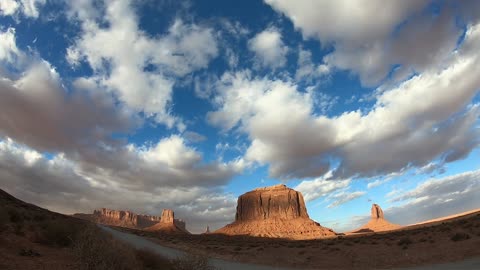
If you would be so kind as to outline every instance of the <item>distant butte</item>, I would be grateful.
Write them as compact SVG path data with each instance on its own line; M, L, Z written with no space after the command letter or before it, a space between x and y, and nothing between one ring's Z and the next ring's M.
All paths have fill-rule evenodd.
M306 209L303 197L301 193L282 185L270 186L272 187L259 188L241 195L238 199L235 221L216 231L214 233L229 235L244 235L262 237L282 238L291 239L311 239L329 237L337 235L333 230L323 227L318 223L310 219Z
M360 228L353 231L350 233L356 233L375 232L395 230L403 227L400 225L394 224L389 222L385 219L383 211L379 205L375 204L373 204L371 210L371 218L369 222Z
M186 226L185 221L184 221L180 219L175 219L173 210L169 209L163 209L161 219L158 223L154 225L144 229L146 231L152 231L164 233L169 233L178 234L176 233L185 234L189 234L191 233L186 230Z
M161 218L157 216L143 215L136 214L130 211L115 210L104 208L94 210L93 214L82 214L80 213L72 215L75 217L91 221L97 223L107 225L123 227L137 229L142 229L153 225L159 222Z

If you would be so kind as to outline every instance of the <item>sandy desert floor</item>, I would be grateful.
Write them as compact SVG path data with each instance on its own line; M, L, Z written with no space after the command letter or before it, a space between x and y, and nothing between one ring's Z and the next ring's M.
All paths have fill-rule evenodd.
M249 237L227 237L220 235L165 235L128 229L116 229L147 237L162 245L182 250L191 253L205 255L211 257L234 261L277 266L316 269L361 269L405 267L459 261L471 258L480 257L480 210L467 215L433 223L417 225L390 232L361 234L335 237L336 238L302 241L294 241L282 239L255 238Z

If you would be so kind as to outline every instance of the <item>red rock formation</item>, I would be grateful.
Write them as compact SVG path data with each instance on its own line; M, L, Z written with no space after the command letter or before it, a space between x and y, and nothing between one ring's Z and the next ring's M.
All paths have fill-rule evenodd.
M174 221L174 212L172 210L168 209L163 209L160 222L165 223L173 223Z
M374 219L384 219L384 215L383 211L378 204L373 204L371 210L371 218Z
M302 194L283 185L278 185L264 188L259 188L241 195L238 199L236 216L234 222L214 232L229 235L242 235L296 239L310 239L333 236L337 235L331 229L325 228L318 223L310 219L307 212Z
M378 232L382 231L386 231L398 229L402 227L401 225L393 224L389 222L384 218L384 214L383 211L379 205L375 204L373 204L371 210L371 218L369 222L363 226L351 232L352 233Z
M159 222L161 218L157 216L143 215L139 215L129 211L115 210L104 208L94 210L93 214L74 214L74 216L80 218L89 220L93 222L108 225L124 227L138 229L142 229L153 225Z
M161 220L157 223L144 229L144 230L149 231L155 231L167 233L190 233L186 230L186 226L185 221L184 221L180 219L175 219L173 210L169 209L163 209L162 213Z

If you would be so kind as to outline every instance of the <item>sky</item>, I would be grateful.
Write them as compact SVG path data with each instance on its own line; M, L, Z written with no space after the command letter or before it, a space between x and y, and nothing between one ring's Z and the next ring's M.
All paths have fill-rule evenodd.
M339 232L355 229L368 220L372 202L379 204L391 222L404 225L480 208L480 75L480 1L376 0L267 0L263 1L83 0L1 0L0 5L0 188L23 200L63 213L91 212L96 208L104 207L157 215L165 208L174 209L176 217L186 220L189 231L200 233L208 225L214 230L234 221L237 196L256 188L282 183L303 193L311 218Z

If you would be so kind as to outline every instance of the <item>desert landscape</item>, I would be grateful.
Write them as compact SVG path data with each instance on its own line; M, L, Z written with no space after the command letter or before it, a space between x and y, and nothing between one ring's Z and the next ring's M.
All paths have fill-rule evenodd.
M97 248L105 238L114 246L113 250L119 249L130 257L120 259L110 253L109 263L130 269L197 269L193 268L176 268L175 263L149 250L136 251L125 243L117 242L92 223L107 225L116 230L136 235L163 246L183 251L194 256L208 268L208 260L212 259L276 267L299 269L388 269L462 261L480 256L480 209L451 217L409 226L402 226L389 223L384 217L382 209L376 204L372 205L370 221L359 229L346 233L336 233L331 229L323 227L308 217L302 194L283 185L276 186L256 189L239 197L235 221L213 232L198 234L192 234L185 229L185 222L176 220L172 210L164 209L160 217L137 215L130 212L105 209L95 210L93 214L76 214L69 216L55 213L18 200L2 191L0 246L3 255L0 264L1 269L115 269L111 268L96 268L105 258L98 258L94 267L82 266L84 258L79 257L82 247L89 250ZM157 222L153 225L138 222L144 219ZM149 268L150 259L154 265L162 268ZM89 242L83 243L85 237L90 237ZM101 254L105 251L95 250Z
M0 0L0 270L286 270L303 269L480 270L480 0L239 0Z

